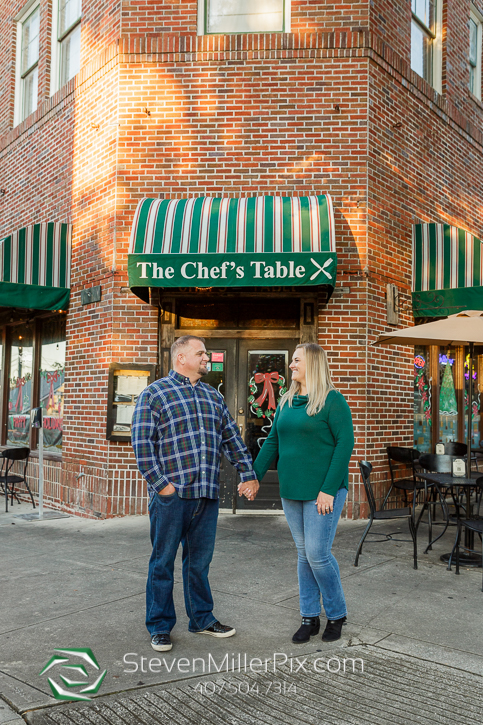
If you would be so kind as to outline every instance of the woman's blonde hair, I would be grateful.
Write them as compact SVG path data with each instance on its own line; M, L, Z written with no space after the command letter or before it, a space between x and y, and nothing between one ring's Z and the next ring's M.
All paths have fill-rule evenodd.
M324 407L328 393L335 388L332 382L326 353L324 349L315 343L305 343L297 345L296 350L302 347L305 351L306 367L306 385L308 397L307 413L310 417L316 414ZM284 406L287 401L291 408L294 396L300 394L301 387L300 383L296 381L292 381L290 388L283 396L280 402L280 409Z

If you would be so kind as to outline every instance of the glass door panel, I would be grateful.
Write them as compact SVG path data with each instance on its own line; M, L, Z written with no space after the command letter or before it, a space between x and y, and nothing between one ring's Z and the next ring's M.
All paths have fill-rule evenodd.
M244 439L254 461L269 434L277 406L290 382L290 372L288 366L291 361L296 342L292 340L242 340L239 345L239 360L240 372L238 380L238 424L244 426ZM271 469L267 472L255 501L250 502L245 499L238 499L238 508L251 509L281 509L281 504L275 460Z
M207 339L205 344L210 358L208 365L208 373L202 380L217 390L224 398L230 412L236 421L236 367L237 363L236 354L236 340ZM237 477L236 471L222 455L220 473L220 507L232 509L234 502L234 495L236 491Z
M57 453L62 452L63 422L64 400L64 378L66 349L65 330L65 320L57 317L43 320L40 359L40 405L43 409L44 450Z
M428 453L432 450L431 427L432 410L431 409L431 395L429 363L429 347L415 346L414 355L414 445L419 451Z
M279 351L259 350L248 350L248 378L246 428L245 441L254 461L271 429L276 408L281 397L287 391L288 350Z
M12 328L9 364L9 386L7 440L7 445L29 446L30 420L30 412L32 400L33 344L33 331L25 324Z
M455 384L455 368L454 366L456 357L455 350L451 348L445 351L440 347L439 360L439 380L440 384L439 403L439 440L443 443L458 441L458 415L457 400Z
M471 433L472 439L471 443L472 447L479 447L480 443L480 395L478 383L478 359L476 355L473 359L473 368L471 372L471 383L470 382L469 361L469 354L466 349L464 368L464 379L465 391L464 395L465 407L465 443L467 439L468 423L469 386L471 384L472 398L472 428Z

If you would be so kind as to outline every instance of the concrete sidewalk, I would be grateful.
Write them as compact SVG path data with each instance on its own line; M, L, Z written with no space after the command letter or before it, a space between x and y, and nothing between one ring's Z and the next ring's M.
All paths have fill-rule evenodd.
M454 527L425 556L423 552L428 528L422 523L419 532L419 570L413 570L410 537L404 523L398 541L366 544L357 569L353 565L356 546L366 522L341 521L334 548L340 565L350 616L341 642L328 646L318 637L297 648L290 640L299 623L295 549L284 516L221 515L211 577L217 618L237 628L237 636L222 641L188 632L178 563L175 593L178 622L172 634L174 649L165 655L153 652L144 625L144 589L150 549L147 516L100 521L70 518L30 522L14 517L33 510L25 503L0 516L2 611L0 630L0 725L11 722L56 723L206 722L211 723L279 722L368 723L444 722L479 723L483 720L480 691L483 683L483 651L481 569L463 569L458 578L438 558L452 547ZM108 670L92 702L67 703L54 698L47 677L63 687L60 674L75 681L78 670L61 669L62 665L87 664L76 653L64 656L65 662L52 666L48 674L38 675L55 653L54 649L90 648L101 669L89 672L89 683ZM373 530L397 531L397 521L374 525Z

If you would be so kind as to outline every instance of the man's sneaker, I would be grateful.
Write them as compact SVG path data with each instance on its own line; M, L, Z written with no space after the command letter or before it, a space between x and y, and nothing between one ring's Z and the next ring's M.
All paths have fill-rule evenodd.
M347 618L345 617L335 620L327 620L327 624L322 636L322 641L329 642L335 641L341 638L341 633L342 627L345 623Z
M172 649L172 645L169 633L163 633L161 634L156 634L152 635L151 640L151 645L154 650L159 651L168 651Z
M198 633L210 635L219 638L225 638L233 636L236 632L235 628L229 626L223 625L219 622L215 621L212 625L204 630L199 631Z
M291 641L298 644L309 642L311 636L317 635L319 633L320 625L320 620L319 616L315 617L303 617L301 626L293 636Z

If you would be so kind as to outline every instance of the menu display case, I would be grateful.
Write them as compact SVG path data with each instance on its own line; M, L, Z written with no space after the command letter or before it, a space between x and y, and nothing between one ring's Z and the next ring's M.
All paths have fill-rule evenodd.
M108 398L107 425L106 436L107 440L114 440L127 442L131 441L131 424L135 406L138 398L142 391L156 379L156 365L123 364L111 363L109 371Z

